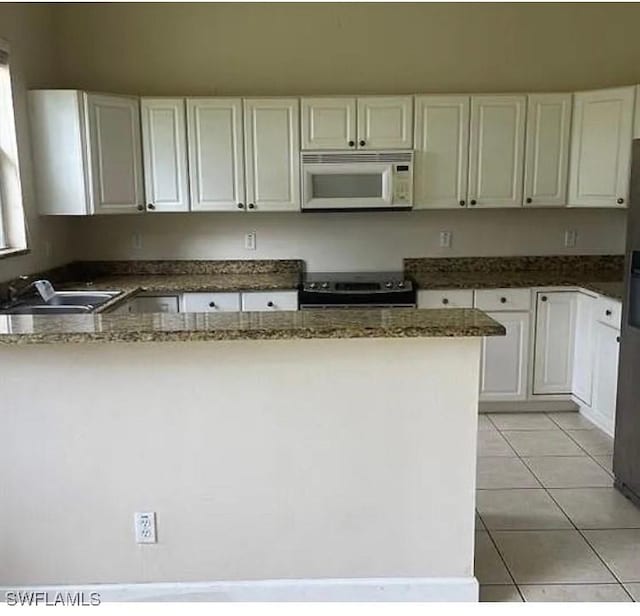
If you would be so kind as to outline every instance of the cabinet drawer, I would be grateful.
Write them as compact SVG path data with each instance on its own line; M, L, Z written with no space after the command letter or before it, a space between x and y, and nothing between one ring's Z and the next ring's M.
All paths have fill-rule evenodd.
M179 302L177 296L141 296L133 299L132 302L131 312L136 313L179 313Z
M298 310L298 295L297 291L280 291L272 292L268 291L264 292L250 292L242 293L242 311L273 311L277 310L286 311L293 311Z
M419 290L417 296L417 304L418 308L473 308L473 290Z
M182 312L229 312L240 311L240 293L186 293L182 295Z
M493 289L479 290L475 291L475 307L485 311L529 311L531 308L531 293L529 289L508 289Z
M598 321L619 329L621 328L622 312L622 303L615 300L603 297L599 297L596 303L595 314Z

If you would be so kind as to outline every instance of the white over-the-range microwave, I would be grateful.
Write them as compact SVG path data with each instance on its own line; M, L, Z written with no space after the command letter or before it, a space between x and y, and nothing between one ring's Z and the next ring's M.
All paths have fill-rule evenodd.
M337 211L361 211L410 210L413 204L413 151L363 151L349 152L329 151L301 152L302 186L302 210L308 212Z

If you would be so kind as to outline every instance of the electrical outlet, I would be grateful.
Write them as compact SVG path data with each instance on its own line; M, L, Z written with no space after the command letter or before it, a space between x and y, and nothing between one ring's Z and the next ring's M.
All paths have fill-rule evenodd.
M571 248L576 246L577 236L577 230L566 230L564 236L564 243L565 247Z
M451 247L452 237L452 232L450 231L441 231L440 234L440 247L443 248L449 248Z
M143 246L143 241L142 234L139 232L134 232L132 235L132 245L134 250L141 250Z
M245 234L245 249L248 250L256 250L256 233L254 230L253 232L249 232Z
M136 512L134 515L134 526L136 543L157 543L155 512Z
M44 245L44 253L46 258L50 258L52 255L52 244L49 240L45 240Z

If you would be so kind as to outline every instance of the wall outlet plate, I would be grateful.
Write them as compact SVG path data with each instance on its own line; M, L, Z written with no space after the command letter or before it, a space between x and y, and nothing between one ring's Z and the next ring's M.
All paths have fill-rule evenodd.
M257 235L255 231L253 231L245 234L245 249L248 250L256 250L256 237Z
M141 233L136 231L132 235L132 246L134 250L141 250L143 247L143 242L142 235Z
M452 231L440 231L439 242L441 248L450 248L452 240Z
M577 231L573 229L565 230L564 237L564 243L565 247L571 248L576 246L577 238Z
M155 512L134 512L134 526L136 543L157 543L156 526L156 519Z

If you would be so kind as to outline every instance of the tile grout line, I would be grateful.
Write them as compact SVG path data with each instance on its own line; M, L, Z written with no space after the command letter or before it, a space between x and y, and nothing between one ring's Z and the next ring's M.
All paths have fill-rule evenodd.
M521 598L523 602L527 602L509 567L503 555L498 546L487 526L485 524L486 531L490 541L493 545L511 580L513 584Z
M627 590L623 583L602 558L588 540L582 531L576 525L567 513L549 491L550 490L543 486L542 488L563 514L585 542L589 548L622 589L625 594L633 601L635 601ZM589 458L593 459L590 453L579 443L568 434L566 430L545 413L544 413L552 422L558 426L559 430L565 433ZM486 528L492 541L495 545L494 539L488 527ZM518 459L520 459L523 464L528 467L520 455L516 452ZM519 592L524 599L524 596L517 583L515 584ZM505 562L505 565L510 576L513 577L511 572ZM499 550L498 551L502 560L505 561ZM599 463L595 460L593 461L597 463ZM501 433L500 429L497 430Z

